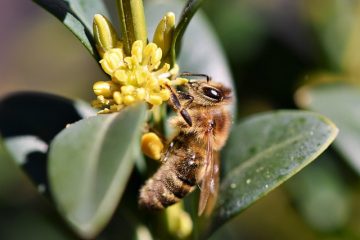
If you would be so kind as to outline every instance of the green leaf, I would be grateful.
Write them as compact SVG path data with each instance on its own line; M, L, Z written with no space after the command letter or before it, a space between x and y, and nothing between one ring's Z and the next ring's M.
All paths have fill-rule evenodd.
M318 160L287 182L285 186L289 193L293 202L300 213L310 226L319 231L326 232L334 232L343 229L349 221L351 210L350 197L347 193L347 187L345 182L340 173L337 159L331 154L327 152L320 156Z
M60 211L77 232L86 238L93 238L103 229L110 219L122 195L139 151L139 134L145 119L145 105L138 105L126 109L118 113L87 118L71 125L57 135L50 147L49 164L48 168L50 184L54 199Z
M95 45L93 38L92 29L92 23L94 15L98 13L106 16L110 16L108 12L103 1L93 0L32 0L41 6L61 21L81 42L93 56L96 60L98 57Z
M325 84L300 88L296 95L296 102L301 107L319 112L327 116L333 120L340 130L339 136L337 138L334 145L336 148L356 171L360 174L360 93L360 88L356 86L350 85L343 83L334 83L332 84Z
M222 159L224 167L223 178L221 182L218 202L214 214L215 220L212 226L212 231L218 228L229 219L244 210L257 200L278 186L290 177L299 171L325 150L334 139L338 131L335 125L331 121L319 114L301 111L279 111L256 115L245 120L233 128Z
M204 0L188 0L185 6L184 7L180 17L180 20L175 29L172 41L170 52L173 63L175 63L177 58L176 53L179 51L182 38L186 29L194 15L200 6L203 1Z

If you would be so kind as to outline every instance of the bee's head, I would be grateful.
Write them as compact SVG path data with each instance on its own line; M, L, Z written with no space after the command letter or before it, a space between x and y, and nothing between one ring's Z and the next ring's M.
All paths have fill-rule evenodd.
M188 84L189 86L189 93L195 97L194 101L199 104L204 105L225 105L230 104L231 100L232 100L231 89L218 82L214 82L208 79L203 79L205 80L190 80Z

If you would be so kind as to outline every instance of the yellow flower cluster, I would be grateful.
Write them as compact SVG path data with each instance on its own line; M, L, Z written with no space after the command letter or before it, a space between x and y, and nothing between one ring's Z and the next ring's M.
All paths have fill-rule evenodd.
M133 43L130 56L125 55L122 43L118 40L116 44L112 43L108 45L113 47L101 48L105 51L100 53L102 56L100 63L104 71L111 76L111 81L98 81L93 86L94 93L97 95L97 99L93 101L93 106L102 109L99 113L106 113L118 111L125 106L133 104L140 101L145 101L153 106L157 106L168 100L170 96L170 92L165 85L180 85L186 83L188 79L180 78L174 79L178 72L178 66L171 69L169 63L162 63L162 49L158 47L155 43L151 43L144 45L142 41L138 40Z

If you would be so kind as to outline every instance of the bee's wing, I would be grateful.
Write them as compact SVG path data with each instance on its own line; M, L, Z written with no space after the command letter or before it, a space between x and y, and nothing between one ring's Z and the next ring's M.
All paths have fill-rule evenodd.
M212 130L205 136L207 137L207 141L205 163L205 171L204 176L202 180L200 197L198 211L198 215L202 215L202 214L207 207L207 211L208 215L210 213L212 209L208 210L207 206L208 202L213 202L212 198L213 199L216 198L217 192L218 186L217 188L218 182L218 164L214 163L219 161L215 161L214 156L214 151L212 145L213 138L213 134ZM210 205L214 205L213 203ZM211 201L208 200L210 199Z
M219 172L220 168L219 163L219 157L220 155L218 151L214 151L213 154L213 161L214 163L212 172L213 185L211 186L211 190L208 198L207 203L204 210L204 214L207 216L208 216L212 213L213 209L214 209L218 194L219 184Z

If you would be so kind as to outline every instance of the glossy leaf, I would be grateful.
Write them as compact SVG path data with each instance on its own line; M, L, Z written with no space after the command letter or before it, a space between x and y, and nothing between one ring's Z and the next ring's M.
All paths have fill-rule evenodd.
M95 115L95 112L92 107L80 101L74 101L62 97L49 94L33 92L21 92L4 97L0 102L0 132L4 146L17 164L20 165L35 184L42 191L47 189L48 182L46 169L47 163L47 159L48 145L51 141L67 124L75 122L83 118Z
M94 41L92 36L92 24L93 18L95 14L102 14L106 16L110 16L108 12L103 1L93 0L32 0L41 6L48 11L62 22L81 42L94 57L97 58L97 53Z
M334 139L338 131L335 125L328 119L321 115L314 113L299 111L279 111L256 115L245 120L239 124L233 127L232 131L222 158L223 168L223 178L221 182L218 202L214 214L215 220L213 223L212 231L218 228L225 222L248 207L257 200L278 186L283 182L296 173L317 157L320 153L324 151Z
M139 150L139 134L145 119L145 105L139 105L134 107L130 107L119 113L98 116L85 119L71 125L56 136L50 147L49 164L49 179L54 199L60 211L79 234L88 238L92 238L98 234L108 222L114 211L124 190Z
M327 84L305 87L302 88L297 92L296 99L297 104L301 107L319 112L327 116L333 120L340 130L339 136L336 140L334 145L336 148L360 175L360 93L360 88L356 86L348 85L344 83L334 83L332 84Z

